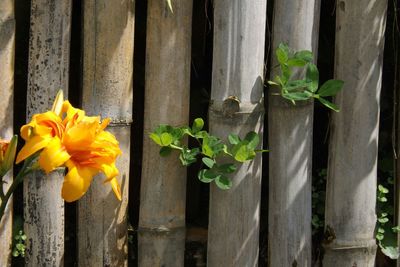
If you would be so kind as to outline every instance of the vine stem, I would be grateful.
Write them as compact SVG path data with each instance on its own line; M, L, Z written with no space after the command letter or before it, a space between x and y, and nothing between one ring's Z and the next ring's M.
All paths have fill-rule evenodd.
M33 157L26 159L22 168L14 179L6 194L1 198L0 211L0 222L1 222L8 202L11 196L18 186L23 180L26 175L33 171L33 168L31 168L31 162L37 157Z

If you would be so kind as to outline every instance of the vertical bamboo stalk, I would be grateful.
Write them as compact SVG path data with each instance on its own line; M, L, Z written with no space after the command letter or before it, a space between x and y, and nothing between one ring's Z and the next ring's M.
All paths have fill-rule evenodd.
M2 71L0 71L0 137L6 139L11 139L13 132L13 99L14 77L14 57L15 35L14 2L14 0L5 0L0 2L0 66L2 66ZM11 264L12 223L12 200L11 198L6 208L5 215L0 223L0 266L7 266ZM1 185L5 191L9 188L6 183L5 185ZM11 184L10 176L4 179L10 184Z
M242 137L249 131L258 132L262 141L264 108L263 104L263 77L266 13L266 0L215 0L214 5L214 45L212 89L209 113L210 133L225 138L230 132L238 134ZM259 246L259 223L261 179L261 157L259 154L252 162L241 164L232 176L233 187L229 190L223 191L212 184L210 194L209 228L208 235L208 266L257 266ZM231 100L230 96L235 96L241 103Z
M326 246L326 253L324 259L324 266L374 266L376 247L374 231L376 222L375 208L376 202L377 164L379 120L379 108L382 73L384 38L386 19L387 0L364 0L358 1L342 0L337 2L337 21L335 63L335 74L337 78L345 81L344 89L336 96L335 101L340 107L341 111L333 115L328 166L327 195L325 227L326 235L333 239Z
M41 0L33 0L31 6L29 58L27 104L27 117L29 122L33 114L45 112L50 109L58 89L64 89L66 94L68 87L69 53L71 6L71 1ZM46 175L39 171L25 178L24 185L24 226L27 237L27 251L25 259L27 266L59 266L63 265L64 243L64 202L61 196L61 188L63 180L63 172L59 171Z
M269 258L270 266L311 266L311 196L313 105L312 101L304 103L299 102L295 105L274 94L275 90L271 88L269 98L269 146L270 150L269 161ZM280 42L287 43L293 50L310 50L317 54L317 48L319 21L320 0L297 1L279 0L274 2L273 39L273 49L277 48ZM275 55L271 66L277 65ZM270 76L273 77L277 74L274 68Z
M187 125L189 117L189 102L191 39L192 0L172 0L173 14L169 8L166 0L148 0L147 32L147 44L146 59L144 128L143 159L139 227L139 266L175 266L184 266L185 229L186 169L180 163L176 155L160 159L158 154L159 148L148 137L148 133L161 123L175 125Z
M83 82L82 107L88 114L95 115L99 114L104 118L111 117L111 123L108 130L114 134L119 142L123 154L118 158L116 164L120 173L118 180L121 186L122 202L117 201L109 184L103 184L104 176L97 176L86 195L79 201L78 210L78 266L127 266L127 216L129 185L130 132L132 117L132 94L134 31L134 0L88 0L83 2Z

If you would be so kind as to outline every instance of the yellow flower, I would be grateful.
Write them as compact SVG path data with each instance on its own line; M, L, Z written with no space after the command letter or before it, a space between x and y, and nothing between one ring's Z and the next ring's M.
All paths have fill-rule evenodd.
M121 153L118 142L112 134L104 130L109 123L109 119L100 120L100 117L92 117L86 116L84 111L73 107L68 101L64 101L61 110L58 108L57 112L51 111L34 115L31 122L25 125L21 129L21 136L26 142L24 146L17 156L17 164L36 152L40 151L39 162L40 167L47 173L48 173L61 166L65 166L69 169L64 179L62 190L62 196L68 203L77 200L83 196L88 189L94 175L103 172L107 178L105 182L110 182L113 190L117 198L121 201L121 194L119 185L116 178L118 174L118 170L115 165L115 160Z

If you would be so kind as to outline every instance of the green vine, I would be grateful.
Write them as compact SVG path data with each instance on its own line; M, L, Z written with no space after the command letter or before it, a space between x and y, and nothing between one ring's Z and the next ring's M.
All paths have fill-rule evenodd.
M336 80L332 79L327 81L319 88L319 72L317 66L311 62L314 57L312 52L307 50L295 51L291 50L286 44L281 43L276 50L276 55L280 70L280 75L276 75L272 81L267 81L270 85L279 87L281 96L294 104L298 101L306 101L313 98L317 100L330 109L339 112L339 108L333 103L329 101L326 97L330 97L334 96L342 89L344 82L340 80ZM304 79L293 79L294 73L300 73L305 72Z
M207 131L203 130L204 122L200 117L194 120L192 127L185 126L181 127L175 127L168 125L160 125L150 134L150 138L161 147L159 154L164 157L170 155L173 150L179 151L179 158L183 166L188 166L196 162L201 158L202 166L198 173L198 177L201 182L208 183L214 182L221 189L225 190L231 188L232 182L229 176L237 170L237 166L233 163L236 161L242 163L254 159L257 153L267 152L267 150L256 150L260 140L258 133L253 132L249 132L242 140L238 135L231 133L228 137L229 144L225 144L221 139L208 133ZM187 135L197 141L198 146L193 148L186 147L183 140Z

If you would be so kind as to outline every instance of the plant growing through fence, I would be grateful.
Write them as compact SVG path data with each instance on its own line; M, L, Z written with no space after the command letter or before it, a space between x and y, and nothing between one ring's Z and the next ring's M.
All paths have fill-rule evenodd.
M168 125L160 125L150 134L150 138L161 147L159 154L164 157L170 155L174 149L179 151L179 158L183 166L189 166L201 158L204 168L200 169L198 176L199 180L205 183L215 182L218 187L224 190L228 189L232 186L232 182L229 178L229 174L234 173L238 167L231 161L244 162L253 159L257 153L267 152L267 150L260 150L256 149L259 143L259 135L251 130L242 140L238 135L231 133L228 137L229 145L225 144L220 138L209 134L207 131L203 130L204 122L200 117L194 120L192 127L185 126L179 127L175 127ZM197 142L199 147L189 148L184 145L183 139L187 136L194 138Z
M306 101L314 98L330 109L338 112L339 108L333 103L329 101L326 97L330 97L334 96L342 89L344 82L340 80L336 80L332 79L327 81L319 88L319 72L317 66L312 63L313 57L314 57L312 52L307 50L295 51L291 50L286 44L281 43L276 50L276 55L281 74L275 76L273 81L268 81L269 85L280 87L280 95L294 104L298 101ZM293 74L305 72L305 77L302 79L293 79Z
M400 255L398 250L397 239L397 233L400 232L400 226L395 226L393 222L394 210L392 203L393 196L388 188L393 187L394 183L393 176L393 171L391 161L391 159L384 159L380 161L379 168L379 172L387 177L386 179L381 179L381 183L378 184L377 193L377 215L376 238L378 245L382 252L382 253L392 259L397 259Z

